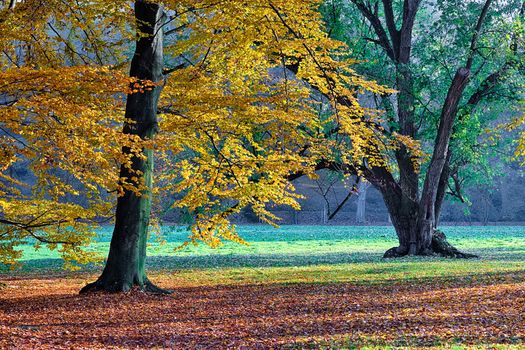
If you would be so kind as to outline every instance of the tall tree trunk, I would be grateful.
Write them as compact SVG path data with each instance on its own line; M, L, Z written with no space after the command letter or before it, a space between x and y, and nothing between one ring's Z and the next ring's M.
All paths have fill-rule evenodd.
M137 156L128 148L123 148L124 154L130 155L132 162L130 167L122 164L119 177L132 182L131 178L139 178L134 184L143 188L142 192L139 196L133 190L125 190L123 195L117 199L116 220L108 257L103 273L96 282L89 284L82 289L80 293L95 290L101 290L113 292L128 292L134 285L145 291L158 292L164 292L150 283L146 275L145 268L146 250L151 204L153 168L153 149L143 149L143 156ZM163 41L162 28L164 13L161 5L144 1L135 1L135 16L140 35L137 39L135 53L131 63L130 76L138 79L139 84L143 81L161 82L163 78ZM125 124L123 131L126 134L138 135L144 140L153 138L157 131L157 105L162 86L155 87L128 94L127 99L125 116L134 122Z
M436 201L443 172L448 156L449 144L452 133L453 126L457 113L458 103L469 80L470 72L469 68L460 68L456 73L454 78L451 84L442 110L438 132L434 145L433 155L427 172L421 197L418 226L419 234L418 240L412 243L408 253L412 255L419 254L425 254L431 251L432 236L436 226Z
M365 181L361 181L358 186L358 194L359 194L357 202L356 220L356 224L357 223L363 224L366 223L366 198L368 189L370 185L370 183Z

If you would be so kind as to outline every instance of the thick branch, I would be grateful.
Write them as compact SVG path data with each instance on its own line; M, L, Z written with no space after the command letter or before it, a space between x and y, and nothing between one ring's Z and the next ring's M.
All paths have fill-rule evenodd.
M425 181L421 198L421 210L420 217L422 221L419 225L435 224L435 206L440 180L447 161L450 140L457 111L459 102L468 83L470 78L470 70L480 31L492 0L487 0L480 15L472 38L470 47L471 51L467 60L465 67L458 69L448 91L442 110L438 131L434 145L434 150Z
M435 205L439 184L448 155L449 144L452 131L453 124L456 118L458 103L469 80L470 72L467 68L459 68L451 84L445 101L442 110L438 132L435 142L433 154L425 180L421 200L421 210L420 217L423 221L419 224L426 225L435 225Z
M390 36L392 43L394 51L399 52L400 36L400 32L397 28L395 23L395 19L393 9L392 0L382 0L385 14L385 19Z
M447 152L445 163L439 180L438 186L435 203L435 210L434 208L435 216L435 227L437 227L439 222L442 206L445 196L449 178L451 173L450 164L452 153L450 149L450 144L447 150Z
M412 36L415 19L419 6L421 0L405 0L403 10L403 20L399 35L399 42L398 49L396 52L396 62L403 64L408 64L410 60L411 51L412 45Z

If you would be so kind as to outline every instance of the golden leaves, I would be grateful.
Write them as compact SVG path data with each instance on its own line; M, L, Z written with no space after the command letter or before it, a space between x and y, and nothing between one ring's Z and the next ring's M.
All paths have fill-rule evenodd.
M130 168L134 158L145 158L144 150L153 149L158 160L155 194L179 198L174 205L189 212L195 219L191 237L215 246L223 239L240 240L228 218L248 205L265 222L273 224L279 220L270 212L271 206L284 205L299 209L298 196L288 178L295 173L313 174L317 162L337 159L351 162L384 165L381 154L385 144L378 116L358 105L357 94L365 92L386 93L392 92L354 73L345 45L327 37L318 8L320 1L276 0L269 1L237 0L222 2L207 0L166 1L165 57L170 66L177 67L160 84L127 78L122 69L129 60L129 43L136 38L129 4L120 0L102 1L51 2L43 6L40 0L26 0L13 10L0 12L0 65L0 94L8 101L0 107L0 124L8 133L0 137L0 150L3 160L0 194L16 205L27 202L30 208L35 200L48 200L46 207L69 223L90 222L101 206L105 216L112 198L106 193L122 194L126 189L140 195L144 187L143 174L132 172L128 178L118 178L119 166ZM144 140L135 135L125 135L120 131L124 120L123 102L125 94L146 93L161 84L163 89L159 102L159 136L154 140ZM37 179L32 182L11 177L6 172L25 163ZM78 218L72 221L72 214L62 204L81 203ZM13 222L26 222L38 214L18 216L16 212L9 212ZM76 250L70 255L85 260Z

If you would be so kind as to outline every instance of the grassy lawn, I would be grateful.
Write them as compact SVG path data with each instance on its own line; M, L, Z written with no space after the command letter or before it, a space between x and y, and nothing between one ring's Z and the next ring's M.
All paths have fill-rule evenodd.
M175 293L168 297L138 295L122 296L101 295L77 296L78 289L98 276L101 266L86 266L79 272L63 272L56 253L43 249L36 252L27 246L20 270L0 272L0 318L0 348L14 346L61 348L175 348L182 347L221 348L245 346L249 348L410 348L427 347L460 349L467 348L525 348L525 227L445 227L449 240L462 250L480 255L480 259L462 260L438 258L407 258L391 260L381 260L383 252L397 243L391 227L337 227L287 226L277 230L263 226L241 226L239 230L250 246L227 243L215 250L202 245L176 250L185 240L187 233L181 228L163 227L162 244L156 236L150 239L148 264L151 279L161 287L173 289ZM109 228L101 231L97 243L90 248L103 255L107 254L111 232ZM137 334L138 325L143 332Z
M331 275L340 270L349 270L345 264L350 264L353 275L344 277L357 280L375 278L383 279L414 276L454 275L480 271L491 272L512 270L520 267L525 258L525 227L493 227L481 226L447 227L443 228L451 243L462 250L480 255L480 259L464 261L438 258L385 260L381 259L383 252L397 243L393 228L372 226L359 227L339 226L286 226L276 229L266 226L240 226L238 229L242 237L249 242L248 246L227 241L221 248L213 249L203 244L177 249L187 238L187 231L181 227L164 226L160 236L151 236L148 251L148 267L153 270L173 270L227 268L239 268L231 271L245 271L250 274L251 268L275 268L279 276L283 276L284 271L292 271L295 275L297 271L314 269L327 270ZM62 263L57 252L42 248L36 251L30 245L20 247L25 252L21 264L22 271L37 271L41 269L60 269ZM112 228L108 227L101 230L96 242L89 248L103 257L107 255ZM222 269L220 275L225 274Z

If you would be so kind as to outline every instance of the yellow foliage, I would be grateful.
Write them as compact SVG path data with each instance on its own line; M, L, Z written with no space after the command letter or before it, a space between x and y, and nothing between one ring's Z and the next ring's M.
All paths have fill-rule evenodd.
M313 176L317 162L339 160L385 166L381 152L395 146L383 136L380 119L376 112L359 107L356 94L365 92L386 93L390 91L356 74L352 68L353 61L346 58L347 47L325 35L322 19L317 9L321 1L277 0L234 0L223 2L208 0L166 0L165 59L168 71L159 103L160 132L154 141L121 133L123 118L123 101L126 93L141 93L154 87L153 83L129 79L126 75L127 58L135 33L132 9L127 1L52 1L24 0L14 8L0 10L0 128L0 216L5 222L0 233L0 255L5 263L17 258L13 243L20 243L30 236L44 242L61 242L60 250L67 260L86 262L94 259L78 248L90 241L98 220L108 216L113 198L107 192L121 194L124 189L141 193L141 173L129 179L118 179L118 167L131 165L131 155L140 155L144 148L155 148L157 160L156 193L160 196L179 196L174 205L185 209L196 218L190 239L216 246L224 239L242 242L228 218L249 205L263 221L273 224L279 220L267 210L273 205L287 205L299 208L294 187L288 179L291 174L302 173ZM11 174L17 166L28 166L34 179L21 179ZM412 148L418 146L397 138ZM133 151L126 156L123 147ZM296 67L296 76L290 69Z

